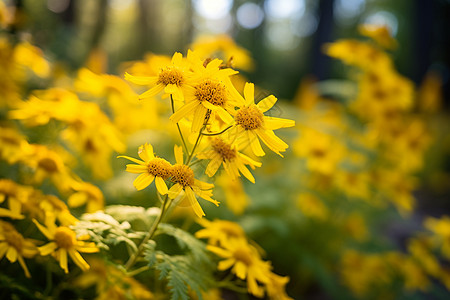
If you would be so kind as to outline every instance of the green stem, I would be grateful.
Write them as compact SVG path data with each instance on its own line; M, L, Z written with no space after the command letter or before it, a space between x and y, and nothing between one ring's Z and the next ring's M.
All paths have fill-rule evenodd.
M194 155L196 149L200 141L202 136L203 136L203 132L207 125L210 117L210 114L207 113L208 117L206 117L204 122L203 126L199 132L195 143L191 152L187 158L185 164L185 165L189 165Z
M233 125L231 125L221 131L220 132L212 133L202 133L202 135L207 136L214 136L219 135L223 133L233 127Z
M157 229L157 228L163 217L166 211L166 205L169 199L168 195L165 195L165 196L161 209L160 213L157 218L152 225L152 226L144 238L141 242L137 250L129 259L125 265L125 269L128 271L136 262L138 258L141 254L144 249L145 246L149 239L152 238Z
M186 152L187 153L189 154L188 148L182 133L180 127L177 121L176 125L180 136L182 141L182 143ZM172 113L175 113L174 102L174 101L171 94L170 96L171 102Z

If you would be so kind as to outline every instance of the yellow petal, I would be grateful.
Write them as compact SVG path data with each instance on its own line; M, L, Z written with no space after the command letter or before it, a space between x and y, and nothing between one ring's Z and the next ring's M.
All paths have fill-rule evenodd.
M169 189L168 194L170 198L174 199L179 195L183 188L180 184L179 185L178 183L174 185Z
M200 205L195 197L194 193L191 188L187 187L185 190L186 195L196 215L200 218L201 218L205 215Z
M265 154L255 133L254 133L249 130L247 132L248 140L250 141L250 145L253 152L256 156L264 156Z
M144 173L140 175L134 180L133 184L137 190L141 190L145 188L150 185L153 181L154 180L154 176L148 173Z
M90 267L89 265L77 251L73 249L69 249L68 252L70 256L77 266L84 271L86 271L90 269Z
M247 81L244 87L244 97L246 101L246 105L249 105L254 103L254 84Z
M9 247L6 253L6 256L9 261L13 263L14 262L17 260L18 255L17 250L13 247Z
M273 130L277 129L282 128L292 127L295 126L295 122L294 120L279 118L273 117L269 117L265 116L264 119L264 125L266 129Z
M161 92L164 88L164 85L160 83L161 84L158 84L152 88L140 95L139 98L140 100L153 97L154 96Z
M139 147L138 156L145 162L147 162L152 159L154 159L154 152L153 147L151 144L147 143Z
M168 193L168 189L166 184L164 180L164 179L160 178L162 177L156 176L155 179L155 184L157 189L161 195L164 195Z
M173 122L177 123L184 117L191 115L191 114L197 107L201 105L201 103L197 100L193 100L195 101L191 101L185 104L174 113L170 118Z
M240 261L236 261L235 265L233 269L237 277L241 279L245 280L247 271L247 267Z
M263 113L267 111L271 108L272 108L275 103L276 103L277 99L275 96L271 95L262 100L256 105Z
M131 164L127 164L126 167L126 171L128 172L137 174L147 172L148 168L146 165L139 165Z
M68 271L68 265L67 250L63 248L60 248L58 252L59 252L59 259L60 267L64 270L67 275Z
M191 131L194 132L199 132L203 125L205 121L205 118L207 110L203 105L200 105L195 111L192 123Z
M86 193L82 192L77 192L73 194L68 198L68 203L69 207L77 207L81 206L87 202L88 198Z
M174 153L177 165L178 164L183 164L183 151L181 146L175 145L174 148Z
M56 248L58 247L56 243L55 242L51 242L47 244L38 248L39 251L42 256L45 256L55 251Z
M220 159L214 159L209 162L205 171L206 174L210 177L214 176L218 169L222 163L222 160Z
M222 271L228 269L234 264L235 260L233 259L228 259L226 260L220 261L217 266L217 269Z
M150 77L148 76L133 76L126 72L124 75L125 80L126 80L135 84L140 85L148 85L155 84L157 80L157 77L155 76Z
M117 158L124 158L134 162L140 165L144 165L147 163L145 162L140 160L127 156L117 156Z
M27 267L23 258L24 257L18 256L18 259L19 263L24 271L25 275L27 278L31 278L31 275Z
M33 222L44 235L50 240L52 240L54 238L54 234L47 229L34 219L33 218Z

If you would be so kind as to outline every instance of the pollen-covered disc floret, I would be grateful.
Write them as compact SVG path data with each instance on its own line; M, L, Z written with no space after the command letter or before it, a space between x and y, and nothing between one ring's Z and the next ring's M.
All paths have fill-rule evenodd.
M217 137L213 139L212 138L211 145L215 152L216 152L221 156L224 161L227 160L231 160L235 158L237 154L236 148L232 148L230 144L228 144L218 137Z
M71 248L75 245L77 241L75 232L69 228L67 227L62 226L57 228L56 227L54 238L54 240L60 249L61 248L69 249Z
M184 81L184 77L182 72L178 69L174 67L170 66L163 68L158 75L158 79L157 84L162 84L166 86L170 84L180 86L182 85Z
M241 108L241 109L237 111L235 118L236 124L240 125L241 126L246 130L253 130L261 128L264 124L264 116L260 109L258 109L255 105L251 105L251 106Z
M172 176L171 180L175 183L177 183L185 187L189 186L193 186L195 182L194 179L194 173L192 169L189 166L181 164L177 164L172 167Z
M225 85L218 81L208 79L195 86L195 96L200 102L206 101L214 105L219 106L223 106L226 101L226 89Z
M172 176L172 165L164 159L157 157L155 157L155 158L149 161L147 166L148 170L149 173L156 177L157 175L165 180Z

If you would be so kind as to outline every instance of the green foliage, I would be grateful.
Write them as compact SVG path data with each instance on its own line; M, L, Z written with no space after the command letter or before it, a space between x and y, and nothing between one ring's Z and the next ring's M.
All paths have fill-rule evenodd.
M98 247L106 250L110 250L110 246L115 246L123 242L134 251L138 250L132 239L141 238L143 234L138 232L130 232L130 223L126 222L120 223L110 215L101 212L97 212L92 214L84 214L81 219L74 228L78 235L89 235L92 241L95 242Z
M172 300L179 300L190 299L189 294L189 289L195 292L199 299L202 299L201 291L206 290L213 285L212 277L213 265L207 252L206 251L205 244L197 239L189 233L168 224L160 224L155 235L167 235L173 237L179 247L185 252L181 255L169 255L162 250L157 250L157 245L153 240L146 244L145 259L150 267L154 267L159 273L159 280L167 280L167 286L170 291Z

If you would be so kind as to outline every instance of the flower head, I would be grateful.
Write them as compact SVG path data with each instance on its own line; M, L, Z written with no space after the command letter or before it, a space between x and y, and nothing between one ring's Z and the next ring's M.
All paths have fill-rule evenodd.
M288 148L288 145L274 134L273 130L282 128L295 126L295 122L292 120L265 116L264 113L274 106L277 100L273 95L268 96L255 105L254 100L254 85L251 83L246 83L244 89L245 105L240 108L235 114L236 132L237 135L243 137L249 143L254 154L258 156L264 156L265 152L263 151L259 141L260 139L273 151L279 155Z
M170 64L161 68L156 76L133 76L125 72L125 79L133 83L140 85L149 85L153 87L139 96L139 99L143 99L152 97L164 90L165 93L172 95L174 99L184 101L184 90L190 74L189 68L185 61L184 61L181 53L176 52L173 56Z
M158 192L163 195L167 194L168 190L165 180L166 180L172 176L173 170L172 166L169 162L162 158L157 157L154 155L153 148L151 144L146 143L146 144L139 147L138 155L143 160L140 160L126 156L119 156L119 158L123 157L138 164L128 164L126 170L131 173L140 174L133 183L137 190L141 190L149 186L154 180Z
M68 267L68 259L67 255L69 255L75 263L84 271L89 270L90 266L82 257L79 252L90 253L98 252L99 250L94 243L84 242L84 240L90 237L86 236L77 237L75 232L67 226L61 226L57 227L54 222L54 218L50 213L46 219L46 228L34 219L33 221L38 228L50 241L49 243L38 248L39 251L42 256L52 254L59 262L60 267L67 273L69 272Z
M261 163L254 160L238 151L238 145L227 140L217 136L210 139L210 149L197 154L197 158L202 159L211 159L207 166L205 173L210 177L214 176L221 165L223 166L228 175L234 179L240 176L240 172L249 180L254 184L255 180L253 176L245 165L249 165L253 169L261 166Z
M181 196L180 202L186 199L196 214L200 218L205 215L201 207L196 198L197 195L206 200L213 203L218 207L219 202L211 198L214 185L195 179L193 170L187 165L183 164L183 152L181 146L175 146L174 148L176 163L172 168L172 176L170 179L174 184L168 191L169 196L174 199L184 191L184 195Z
M8 222L0 221L0 260L6 255L7 259L12 263L18 261L24 271L26 277L31 277L28 269L25 263L24 258L30 258L34 256L38 252L36 247L32 240L26 239Z

